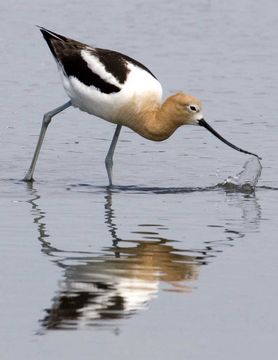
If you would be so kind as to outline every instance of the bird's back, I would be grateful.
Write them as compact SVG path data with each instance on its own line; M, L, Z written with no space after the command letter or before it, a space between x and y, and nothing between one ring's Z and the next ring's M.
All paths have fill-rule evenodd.
M145 107L147 103L160 104L162 93L161 85L153 74L141 63L125 55L118 52L104 49L96 48L65 37L40 27L40 29L57 63L64 87L74 106L111 122L120 123L128 126L128 122L132 116L141 111Z

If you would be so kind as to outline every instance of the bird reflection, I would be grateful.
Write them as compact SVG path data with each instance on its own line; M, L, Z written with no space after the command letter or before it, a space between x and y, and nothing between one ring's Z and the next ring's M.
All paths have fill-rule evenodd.
M205 264L209 255L205 250L180 250L176 248L177 242L163 238L157 233L153 233L148 230L140 232L143 240L121 239L117 234L116 218L112 203L112 194L108 189L105 198L105 221L112 239L112 246L102 249L101 256L94 253L69 252L53 247L50 243L45 221L45 214L39 206L40 196L32 184L28 184L32 198L28 201L32 206L32 214L39 233L38 239L41 243L43 252L52 258L55 263L64 270L64 278L59 284L59 289L53 300L50 308L46 309L46 316L40 321L43 327L49 329L73 329L83 325L107 326L111 321L129 317L139 311L147 308L151 300L157 297L160 283L164 282L168 284L168 291L186 292L191 290L190 283L198 278L200 265ZM143 230L150 225L146 224L141 226Z
M59 283L58 290L52 301L51 306L45 310L45 316L39 321L44 329L75 329L85 326L105 327L114 328L119 325L120 319L129 318L139 311L149 308L150 302L158 296L161 286L163 290L179 292L189 292L198 278L201 265L207 264L217 253L222 251L221 246L230 244L233 240L244 236L247 224L251 230L257 227L260 216L260 209L254 198L244 199L241 194L234 198L229 199L231 206L238 206L243 209L242 228L227 221L224 231L224 239L206 242L202 249L194 249L186 250L178 249L179 242L164 238L159 233L159 225L145 224L140 226L140 233L141 239L123 239L118 234L116 213L112 203L113 197L111 190L107 189L105 195L105 220L112 242L112 246L102 249L97 253L93 252L67 251L52 246L47 229L45 213L40 207L40 196L33 184L27 184L31 197L29 201L32 207L31 213L38 230L38 239L41 244L42 252L48 255L63 271L63 278ZM149 231L150 227L155 228L156 231Z

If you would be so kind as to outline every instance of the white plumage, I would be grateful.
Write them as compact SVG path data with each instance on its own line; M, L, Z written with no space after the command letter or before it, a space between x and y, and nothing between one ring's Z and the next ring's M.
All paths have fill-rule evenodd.
M99 89L94 86L88 86L83 83L77 78L73 76L67 76L61 69L60 72L64 88L71 100L73 106L77 107L81 110L116 124L129 126L125 122L125 118L124 114L127 104L133 104L133 112L140 113L147 102L151 101L160 105L162 100L162 89L161 85L157 79L147 72L139 67L131 63L127 63L128 75L124 84L120 84L112 74L107 73L104 67L95 56L87 53L83 54L83 58L91 69L106 81L122 89L118 92L108 94L104 93Z

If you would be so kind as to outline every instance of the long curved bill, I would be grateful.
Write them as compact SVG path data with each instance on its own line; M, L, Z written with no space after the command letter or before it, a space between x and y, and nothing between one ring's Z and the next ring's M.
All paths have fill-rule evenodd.
M225 139L218 133L203 119L202 119L200 120L199 121L199 125L204 127L219 139L227 145L236 150L243 153L248 154L255 156L259 159L262 159L258 155L247 151L240 148L234 145Z

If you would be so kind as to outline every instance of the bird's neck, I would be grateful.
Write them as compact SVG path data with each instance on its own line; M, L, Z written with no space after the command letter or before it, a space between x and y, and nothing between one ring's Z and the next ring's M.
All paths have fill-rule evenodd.
M178 127L182 125L176 115L171 102L167 99L162 105L158 104L148 104L137 114L136 119L133 123L131 128L145 138L155 141L162 141L166 139L171 136Z

